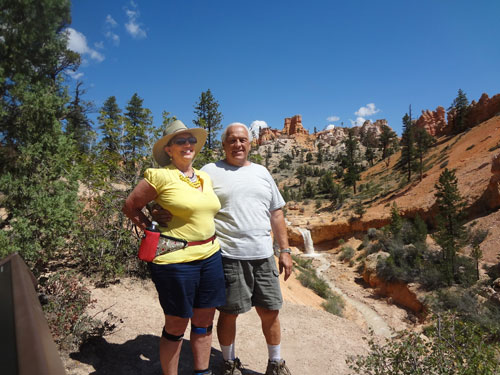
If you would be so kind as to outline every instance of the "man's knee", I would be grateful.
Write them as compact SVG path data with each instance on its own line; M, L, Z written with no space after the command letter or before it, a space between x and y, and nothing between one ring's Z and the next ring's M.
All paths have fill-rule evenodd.
M234 322L237 320L238 316L238 314L232 314L226 313L221 311L219 315L218 321L219 325L221 323L225 323Z
M273 320L279 317L279 310L271 310L264 308L260 307L256 307L256 310L258 314L262 320L266 319L267 320Z

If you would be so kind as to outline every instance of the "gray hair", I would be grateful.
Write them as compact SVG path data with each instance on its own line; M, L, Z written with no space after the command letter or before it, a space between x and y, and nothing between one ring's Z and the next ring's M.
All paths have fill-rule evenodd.
M221 136L221 141L224 142L226 141L228 129L233 126L240 126L244 128L246 130L249 137L249 141L251 141L253 137L249 129L245 124L238 122L233 122L226 126L226 127L222 133Z

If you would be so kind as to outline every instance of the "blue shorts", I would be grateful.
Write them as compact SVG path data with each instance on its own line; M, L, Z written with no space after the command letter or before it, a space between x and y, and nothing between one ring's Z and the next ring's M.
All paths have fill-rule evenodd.
M225 282L222 264L221 252L219 251L207 259L190 262L160 265L162 264L149 263L149 267L152 279L156 287L164 314L185 318L191 318L193 314L193 308L206 308L217 307L225 304Z

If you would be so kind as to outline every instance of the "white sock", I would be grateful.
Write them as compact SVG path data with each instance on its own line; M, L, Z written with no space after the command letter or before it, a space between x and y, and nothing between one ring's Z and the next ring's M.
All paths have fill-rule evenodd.
M228 360L234 360L235 358L235 347L234 343L231 344L227 346L224 345L220 345L223 358L225 361Z
M280 344L276 345L271 345L267 344L268 348L269 360L272 361L277 361L281 360L280 348Z

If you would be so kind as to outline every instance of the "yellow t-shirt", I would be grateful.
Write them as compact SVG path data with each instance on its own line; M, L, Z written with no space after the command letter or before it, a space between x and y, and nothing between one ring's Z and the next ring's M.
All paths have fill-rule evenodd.
M180 179L181 172L171 164L163 168L154 169L150 168L145 171L144 176L145 180L157 191L158 195L155 200L158 204L172 213L173 217L166 227L160 227L160 232L165 235L186 240L190 242L206 240L215 234L214 217L221 207L219 200L213 190L211 179L207 173L194 169L195 173L199 176L203 188L201 192ZM220 246L217 239L212 243L211 241L205 244L192 246L156 257L153 262L159 264L181 263L204 259L209 257L219 250Z

